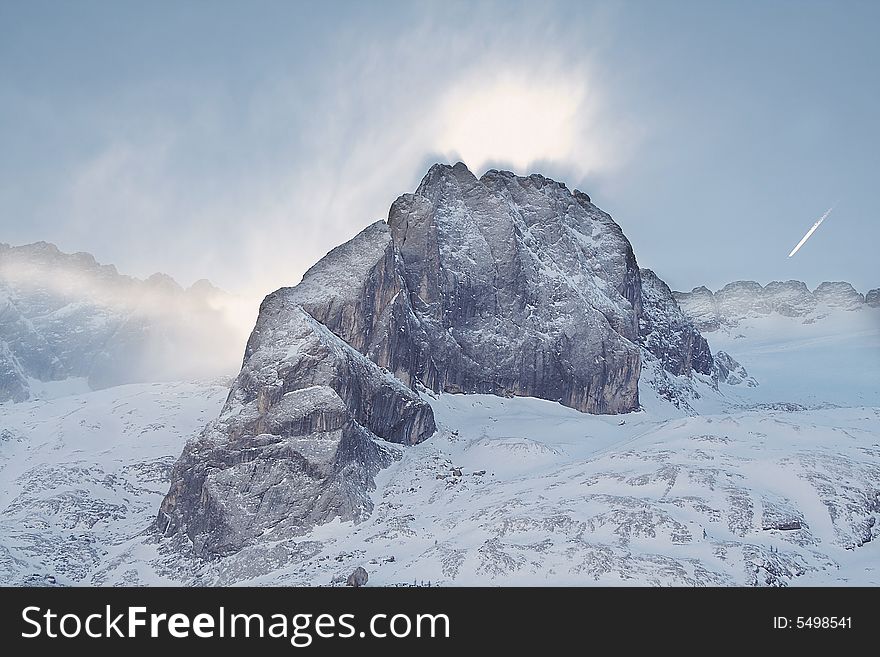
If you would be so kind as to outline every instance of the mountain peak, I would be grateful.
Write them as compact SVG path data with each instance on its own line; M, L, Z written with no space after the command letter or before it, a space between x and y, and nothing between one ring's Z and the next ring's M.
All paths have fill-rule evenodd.
M428 438L435 428L430 406L422 407L412 390L536 397L589 413L614 414L638 410L642 358L674 377L712 371L708 345L678 307L667 286L646 269L643 280L629 241L611 217L563 185L538 173L523 177L492 169L479 180L461 163L432 165L414 193L401 195L391 206L387 222L373 224L314 264L295 287L281 289L266 297L247 346L242 367L218 421L186 449L172 476L172 484L157 521L164 534L185 531L199 551L221 553L245 546L269 526L275 536L298 535L335 516L355 521L365 509L379 459L366 454L384 441L409 444ZM256 496L274 481L291 481L289 491L265 505ZM325 391L318 400L309 391L317 385ZM208 499L203 491L226 491ZM295 518L295 523L278 524L278 519ZM256 509L243 517L236 509Z
M467 187L482 186L490 190L497 191L514 184L524 189L535 190L547 190L564 194L564 196L574 196L579 203L591 203L590 196L578 190L571 191L564 182L557 181L537 172L522 176L508 170L496 169L489 169L478 179L462 161L453 165L437 163L431 166L414 194L431 199L442 193L443 186Z
M159 288L177 292L179 291L183 292L183 289L177 281L169 275L161 272L156 272L147 278L145 282L147 285L153 288Z
M841 281L820 283L812 292L804 282L796 280L772 281L763 286L754 281L737 281L729 283L714 293L704 286L694 288L690 293L674 292L675 296L682 308L702 331L713 331L723 326L735 326L748 317L766 316L774 313L788 317L802 318L806 321L812 321L834 310L854 311L877 305L875 294L862 295L849 282Z

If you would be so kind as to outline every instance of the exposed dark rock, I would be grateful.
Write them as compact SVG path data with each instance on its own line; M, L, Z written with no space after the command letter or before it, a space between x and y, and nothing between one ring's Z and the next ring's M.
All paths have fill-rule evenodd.
M794 519L795 520L779 521L763 527L765 531L769 530L790 531L802 529L802 525L800 520Z
M368 581L368 573L364 568L359 566L350 574L346 581L346 586L353 587L363 587Z
M641 269L642 295L642 314L640 318L640 335L647 350L659 359L663 369L675 375L689 376L693 370L703 374L712 374L713 358L706 340L695 327L691 320L683 313L668 286L649 269Z
M388 221L401 262L400 272L406 289L390 312L390 348L376 354L377 361L408 382L416 380L435 391L534 396L554 400L582 411L607 414L637 409L639 364L637 320L641 304L639 271L629 243L617 225L582 195L541 176L518 177L508 172L489 171L479 181L460 163L454 167L434 165L414 194L401 196L392 206Z

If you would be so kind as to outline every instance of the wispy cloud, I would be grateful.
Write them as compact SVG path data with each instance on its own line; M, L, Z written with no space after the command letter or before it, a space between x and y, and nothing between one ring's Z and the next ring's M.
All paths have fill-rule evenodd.
M299 61L283 73L262 77L241 97L226 97L227 90L215 87L128 90L126 101L108 104L102 146L81 161L55 211L64 216L81 244L103 242L99 255L140 276L159 268L188 283L203 276L252 300L251 314L261 296L280 286L296 284L304 271L328 250L373 221L385 217L394 198L413 189L431 162L463 160L478 174L494 165L525 173L540 169L576 182L588 175L611 171L625 163L637 144L636 131L608 107L594 56L575 35L565 32L562 18L523 6L515 21L493 14L497 7L475 8L457 29L436 29L443 16L438 5L400 33L377 30L362 35L355 26L341 27L335 56L310 71ZM168 96L159 108L149 100L159 92ZM173 100L182 111L168 113ZM122 121L114 115L124 108Z

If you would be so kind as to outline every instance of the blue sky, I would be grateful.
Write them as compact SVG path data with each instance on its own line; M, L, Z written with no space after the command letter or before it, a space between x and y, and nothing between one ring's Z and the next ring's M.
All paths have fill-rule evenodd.
M464 160L478 175L491 166L546 174L585 191L621 224L642 266L651 267L674 288L717 287L734 279L802 279L812 286L824 280L851 280L861 291L880 286L875 250L880 238L875 196L880 162L880 88L878 82L880 2L647 2L468 3L442 2L1 2L0 7L0 241L17 244L46 239L69 251L84 250L134 276L165 270L185 285L205 276L227 289L255 296L297 281L305 269L330 248L385 215L396 195L414 189L431 162ZM816 218L836 202L833 214L794 258L785 257Z

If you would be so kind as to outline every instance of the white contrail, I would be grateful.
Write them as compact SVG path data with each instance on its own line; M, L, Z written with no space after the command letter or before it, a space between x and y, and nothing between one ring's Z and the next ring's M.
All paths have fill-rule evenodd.
M835 206L832 206L821 216L792 250L788 255L789 258L796 254L797 252L816 230L821 224L830 214Z

